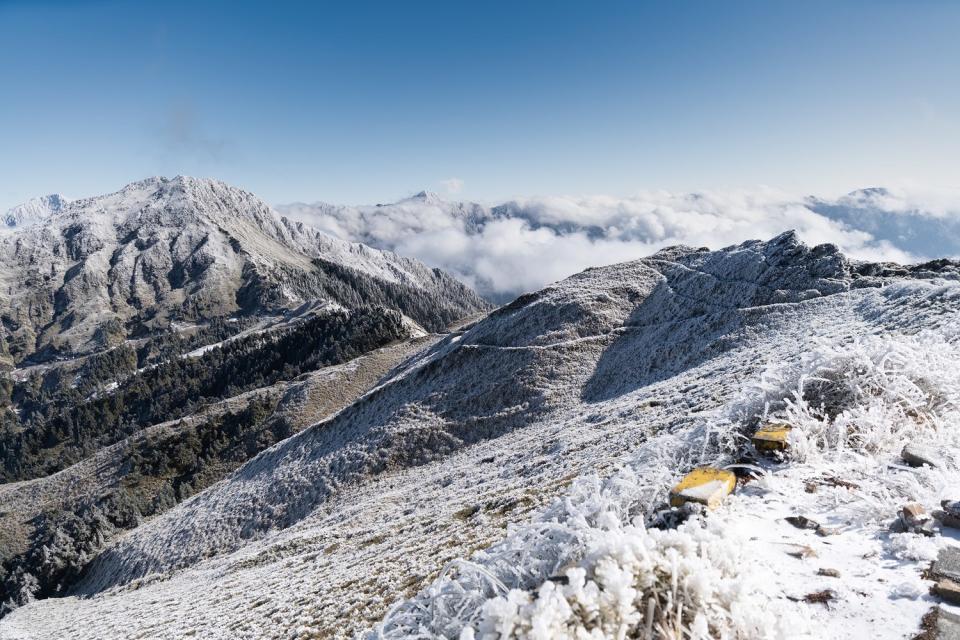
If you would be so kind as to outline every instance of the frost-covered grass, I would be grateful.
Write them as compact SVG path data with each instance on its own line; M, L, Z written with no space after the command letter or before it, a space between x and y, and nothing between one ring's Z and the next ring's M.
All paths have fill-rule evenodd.
M708 521L692 520L673 530L646 529L640 519L627 527L611 516L587 545L585 557L577 566L566 569L559 577L544 582L535 592L515 590L486 602L480 610L476 633L471 625L462 630L460 640L512 638L537 639L637 638L702 639L713 637L748 637L777 638L791 636L804 627L803 620L764 593L763 576L744 554L742 541L733 538Z
M929 556L943 540L886 534L885 527L906 500L936 508L951 471L904 468L894 445L865 452L812 447L802 460L753 460L748 436L763 417L782 417L803 376L833 379L840 388L854 378L829 373L801 354L815 350L835 370L834 353L848 359L871 340L910 342L918 330L936 330L947 345L958 318L960 286L919 276L850 279L839 257L781 238L712 254L679 250L661 253L654 260L591 270L485 319L459 337L402 366L378 391L332 420L293 438L220 485L119 540L99 562L83 596L30 603L0 621L0 638L60 639L64 637L349 638L380 620L383 637L460 637L507 618L493 610L500 599L541 607L540 589L549 589L556 604L512 619L557 621L563 599L571 611L565 625L604 632L595 621L581 620L588 601L560 584L582 570L583 590L619 603L629 587L637 591L639 623L630 633L642 637L644 619L658 620L657 633L676 628L669 616L678 600L687 634L704 626L716 636L756 613L766 626L773 610L810 618L814 636L895 640L911 635L930 602L915 559ZM667 490L681 473L698 464L746 463L762 474L707 517L708 529L655 530ZM707 545L675 545L696 575L715 576L711 585L674 586L632 550L657 547L680 532ZM784 517L800 513L841 531L828 539L790 525ZM829 428L857 399L845 400L809 423L810 430ZM795 635L798 628L755 627L727 633L728 637ZM807 385L801 395L813 409L837 389ZM828 607L804 599L829 587L838 594ZM758 585L728 599L725 584ZM928 413L944 422L951 409L933 403ZM643 617L653 592L661 595L650 618ZM817 575L820 568L837 569L842 579ZM831 476L852 484L830 484ZM818 556L795 553L807 547Z
M856 490L858 500L844 507L847 516L859 522L881 522L910 500L934 508L955 480L960 451L960 366L960 340L949 332L923 332L913 336L871 336L839 345L822 345L802 358L800 364L771 370L744 396L750 399L737 408L741 416L749 416L746 406L764 405L756 414L763 420L782 421L794 427L790 434L790 465L804 465L814 471L830 469L852 471L869 480ZM935 451L947 466L936 469L928 466L905 473L899 454L906 443L922 444ZM931 555L919 550L927 544L909 536L893 536L889 544L899 557L918 559Z
M644 526L656 520L667 490L680 473L699 464L731 465L751 453L748 436L761 422L776 421L792 425L790 459L781 464L764 464L754 490L777 492L789 477L844 474L860 483L833 506L832 515L855 527L865 542L882 536L886 553L896 560L909 562L932 557L938 544L912 535L886 535L883 524L908 500L935 506L952 480L951 469L905 469L897 456L905 443L915 441L934 445L954 462L960 441L960 343L950 331L868 337L818 345L794 362L771 365L734 400L685 431L660 434L634 451L619 472L603 481L593 475L581 478L535 522L514 528L505 540L465 562L456 563L418 598L394 606L376 632L377 637L544 638L795 638L805 633L779 594L763 590L757 569L743 558L744 541L732 530L695 519L675 530L656 530ZM899 586L890 597L917 592L916 587Z
M745 395L743 403L734 413L747 418L755 416L768 421L782 421L795 427L790 434L791 460L814 461L824 457L881 456L897 451L908 441L950 444L957 442L960 401L960 348L941 334L925 332L914 336L883 337L871 336L841 345L820 345L794 365L771 369Z

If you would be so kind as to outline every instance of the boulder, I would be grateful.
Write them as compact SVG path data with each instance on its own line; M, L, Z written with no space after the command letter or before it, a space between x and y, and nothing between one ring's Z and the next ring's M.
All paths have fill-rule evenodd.
M936 640L960 640L960 616L939 608L939 614L936 621Z
M941 579L934 587L934 592L945 601L955 605L960 605L960 584L950 579Z
M943 466L942 462L936 451L932 448L911 443L905 446L900 454L902 458L909 466L918 467L928 465L935 468Z
M949 546L940 550L937 559L934 563L931 571L933 575L940 579L946 578L955 582L960 582L960 547L956 546Z
M956 529L960 529L960 516L957 516L947 511L938 510L933 512L933 517L939 521L944 526Z

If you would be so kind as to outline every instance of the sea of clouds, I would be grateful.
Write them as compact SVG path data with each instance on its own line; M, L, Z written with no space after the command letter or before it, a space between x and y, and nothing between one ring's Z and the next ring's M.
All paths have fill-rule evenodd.
M495 206L445 200L433 193L424 193L387 205L355 206L299 203L277 207L280 212L343 239L390 250L447 270L492 300L502 302L587 268L644 257L663 247L678 244L719 248L751 239L767 239L793 228L807 244L834 243L852 258L913 263L937 257L960 257L960 192L905 189L863 189L835 199L800 197L770 189L685 193L650 191L623 198L605 196L520 198Z

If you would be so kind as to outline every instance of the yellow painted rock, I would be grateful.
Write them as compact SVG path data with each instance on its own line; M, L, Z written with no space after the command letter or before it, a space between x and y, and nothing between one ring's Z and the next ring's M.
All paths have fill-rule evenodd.
M789 424L770 424L764 426L758 430L752 438L752 442L757 450L766 451L782 451L788 448L788 436L792 428Z
M693 502L703 504L710 508L716 507L728 495L733 492L736 486L736 477L733 472L710 467L701 467L690 472L671 490L670 499L671 506L677 507L687 502Z

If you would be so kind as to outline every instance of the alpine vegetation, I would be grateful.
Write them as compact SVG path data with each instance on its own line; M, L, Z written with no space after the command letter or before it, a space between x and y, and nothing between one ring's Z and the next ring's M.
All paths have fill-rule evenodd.
M377 637L407 637L417 630L450 638L701 638L724 637L765 638L821 637L782 593L772 598L769 570L790 571L790 567L761 565L752 554L759 546L725 516L695 514L677 529L662 529L664 491L648 491L643 478L671 478L679 470L705 464L727 466L752 455L745 434L765 420L787 421L790 425L790 462L771 463L754 460L749 469L762 489L737 498L759 512L770 509L756 500L779 496L795 500L784 485L801 477L817 476L856 493L824 506L847 525L842 546L852 549L881 540L888 555L921 572L917 561L935 559L938 544L920 535L884 533L890 517L905 503L935 504L958 489L955 476L928 465L909 472L888 470L899 462L904 443L918 442L944 453L943 466L954 468L960 448L960 382L953 364L960 355L960 338L953 323L945 331L824 343L787 365L771 365L734 400L703 419L703 427L688 430L682 440L660 437L641 447L640 454L626 457L623 468L607 481L583 477L534 524L524 527L472 561L456 561L414 601L391 609ZM921 587L899 582L889 591L892 598L915 598ZM958 298L960 291L950 288L924 292L925 296ZM860 604L872 613L887 606L883 601ZM533 576L549 576L538 584Z
M57 447L78 460L57 473L3 486L7 538L15 542L7 570L15 608L0 621L0 633L13 637L218 637L665 638L810 638L848 634L892 639L916 632L930 608L928 562L949 551L956 483L959 381L952 365L960 354L960 265L945 259L911 266L850 260L832 245L806 246L793 232L716 251L672 246L646 258L584 271L435 335L416 329L407 315L374 315L357 326L336 319L337 334L359 339L374 327L385 327L386 346L376 338L338 356L339 338L302 350L296 327L335 321L332 310L273 329L244 329L208 353L195 347L187 359L228 375L191 373L206 409L86 448ZM96 478L119 478L132 504L151 505L130 520L89 518L68 531L95 531L96 545L68 543L68 554L40 554L56 524L17 533L15 525L53 505L75 510L68 485L109 497L112 484ZM671 490L688 472L707 467L733 475L735 491L706 505L678 500ZM757 446L755 434L771 424L784 436L773 450ZM234 407L254 399L267 418L245 418ZM128 379L184 366L176 356ZM365 382L346 395L330 396L363 372ZM179 447L183 438L201 443L197 454ZM129 397L124 381L112 393ZM34 558L65 558L50 566Z
M471 625L464 626L459 638L627 638L687 638L736 637L751 638L786 637L801 631L806 625L801 617L764 593L763 572L752 566L744 551L743 540L725 534L713 524L692 520L672 530L647 529L640 523L622 526L615 518L596 531L584 550L582 561L543 583L533 592L511 590L482 604L475 630Z
M960 640L960 191L957 182L960 2L681 3L501 2L0 2L0 542L0 640Z

